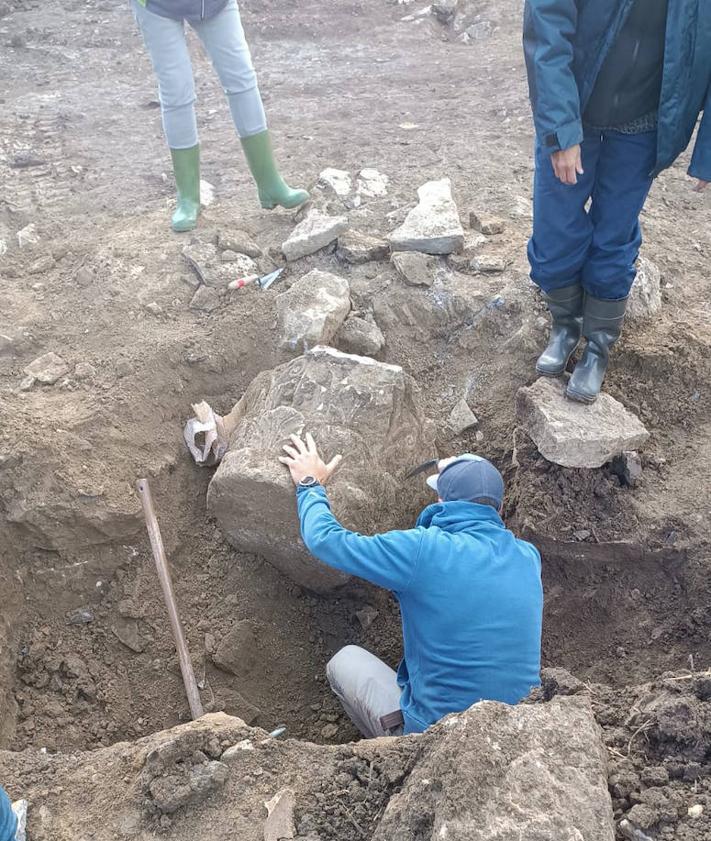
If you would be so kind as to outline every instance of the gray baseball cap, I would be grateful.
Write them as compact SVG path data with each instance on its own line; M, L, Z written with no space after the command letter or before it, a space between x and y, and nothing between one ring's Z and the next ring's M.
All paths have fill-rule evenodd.
M499 471L491 462L477 455L468 453L458 456L439 473L428 478L427 483L444 502L459 500L482 504L488 504L499 510L503 502L504 490L504 481Z

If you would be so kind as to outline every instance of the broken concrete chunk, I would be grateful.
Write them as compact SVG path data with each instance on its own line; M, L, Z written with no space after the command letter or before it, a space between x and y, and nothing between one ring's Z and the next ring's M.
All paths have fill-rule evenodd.
M308 216L302 222L298 224L282 247L284 255L288 261L294 261L306 256L313 254L335 242L339 236L348 229L348 221L345 216L331 217L313 209Z
M640 322L652 318L662 307L661 282L661 272L657 265L644 257L639 259L636 278L631 290L627 310L627 315L629 319Z
M329 496L335 514L345 526L367 534L403 526L421 500L412 500L413 511L403 511L400 475L434 447L432 429L421 411L416 384L401 368L321 346L284 365L261 374L253 381L232 413L237 422L229 446L208 490L208 509L232 544L240 550L264 557L299 585L324 593L346 582L348 577L313 558L302 542L294 505L294 489L287 470L277 460L290 433L311 432L327 460L341 452L350 454L329 484Z
M220 231L218 235L218 246L221 250L234 252L245 255L251 258L256 259L262 255L262 250L247 232L239 230L233 231Z
M356 231L347 231L338 238L337 256L345 262L355 265L386 259L389 253L389 243L379 238Z
M366 198L378 198L386 196L389 180L388 176L375 169L369 168L365 168L359 172L357 184L357 192L359 196Z
M295 837L294 811L295 807L295 793L293 789L285 788L280 791L272 798L264 804L267 810L268 816L264 826L264 841L284 841Z
M478 419L469 406L466 399L462 398L454 407L449 417L448 424L454 435L459 435L478 424Z
M411 285L428 287L432 285L435 279L436 272L439 266L437 259L426 254L417 252L396 252L392 254L391 261L401 278Z
M288 291L277 296L276 303L280 327L282 348L304 350L319 344L330 344L350 311L350 287L344 278L315 269L297 281Z
M470 211L470 226L473 230L478 231L485 235L495 235L503 233L505 229L505 222L499 218L485 214L481 214L475 211Z
M418 189L419 203L407 216L404 223L389 236L393 251L419 251L431 254L448 254L461 251L464 241L464 233L459 217L456 205L452 197L450 180L446 178L441 180L428 182Z
M491 702L479 702L463 713L445 718L431 747L407 777L402 790L391 798L371 841L411 841L415 838L441 838L450 841L508 841L512 839L534 839L544 841L614 841L615 835L612 807L608 789L606 752L588 699L581 696L557 698L546 704L508 706ZM442 780L450 780L455 784L443 795Z
M69 367L65 360L53 352L49 352L37 358L24 369L28 376L41 383L49 385L56 383L58 379L68 373Z
M385 343L385 339L381 330L375 322L356 316L350 316L342 325L336 337L336 345L346 353L372 357L378 356Z
M504 258L496 255L486 255L482 254L472 259L470 263L471 269L477 273L501 273L505 271L506 265Z
M518 391L516 403L519 422L537 446L540 453L548 460L566 467L581 468L598 468L624 451L641 447L650 435L638 418L612 397L604 393L590 406L565 399L565 384L558 380L541 378L531 386Z
M350 173L344 170L332 168L327 168L320 173L318 183L319 187L332 190L335 194L341 198L348 197L353 190L353 183Z

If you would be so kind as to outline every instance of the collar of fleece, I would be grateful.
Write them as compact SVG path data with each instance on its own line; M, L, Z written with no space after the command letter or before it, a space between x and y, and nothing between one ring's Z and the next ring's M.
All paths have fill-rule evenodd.
M503 521L498 513L492 506L464 501L452 501L432 504L422 511L417 521L417 525L427 528L436 527L451 533L464 532L486 524L505 529Z

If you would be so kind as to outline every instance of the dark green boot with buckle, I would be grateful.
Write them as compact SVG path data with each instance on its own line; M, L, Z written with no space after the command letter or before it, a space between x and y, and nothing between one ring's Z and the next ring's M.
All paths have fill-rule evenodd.
M177 232L185 232L195 228L200 211L200 147L198 145L185 149L171 149L171 154L177 190L177 207L172 218L172 229Z
M584 291L581 284L577 283L542 294L551 314L552 324L548 345L537 361L536 370L540 375L554 377L563 374L570 358L576 349L582 336Z
M255 135L243 138L241 142L249 167L258 189L259 199L263 208L271 210L278 206L290 209L298 207L305 203L310 197L308 191L290 188L279 172L274 158L269 131L268 130Z
M575 401L590 404L596 401L601 389L608 364L610 350L620 336L628 299L612 300L598 299L586 293L584 305L583 326L583 335L587 340L587 346L570 379L566 391L566 397Z

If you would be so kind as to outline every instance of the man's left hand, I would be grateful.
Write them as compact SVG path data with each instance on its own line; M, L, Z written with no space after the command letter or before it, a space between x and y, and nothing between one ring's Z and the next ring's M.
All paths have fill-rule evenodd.
M307 433L304 441L298 435L290 435L292 445L286 445L282 448L287 453L287 457L280 457L280 462L288 467L294 484L298 485L304 478L312 476L322 485L326 484L338 467L342 459L342 455L337 455L327 464L320 458L313 437Z
M693 188L694 191L699 193L705 191L711 182L706 181L698 179L696 183Z

